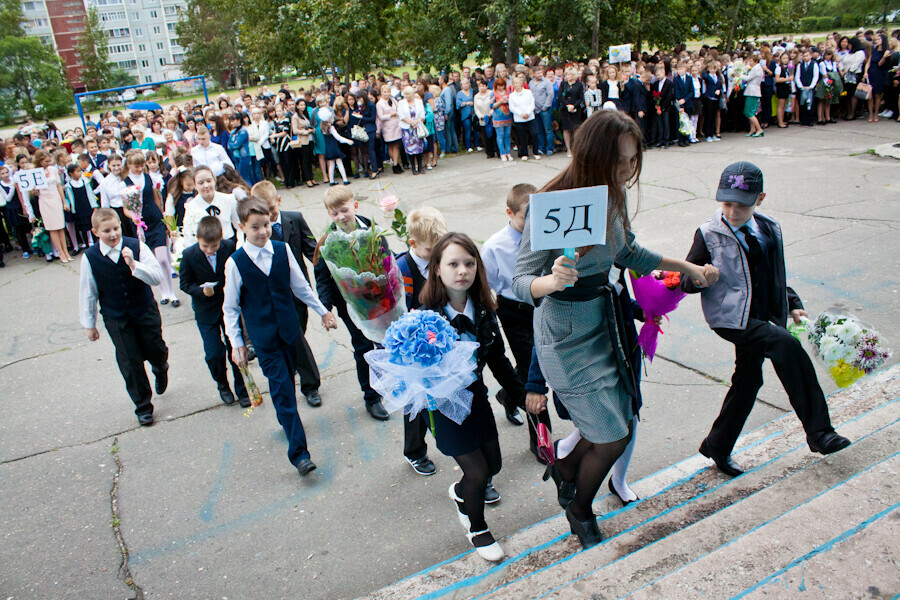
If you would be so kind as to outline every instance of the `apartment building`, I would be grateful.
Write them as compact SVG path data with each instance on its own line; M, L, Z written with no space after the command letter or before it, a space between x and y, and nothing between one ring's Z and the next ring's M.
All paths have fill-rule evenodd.
M185 0L28 0L22 2L26 32L53 46L65 61L70 84L78 91L84 90L80 77L78 59L73 49L78 35L83 29L83 20L88 8L97 9L101 27L108 35L109 60L137 77L137 83L149 83L182 77L180 66L184 59L184 51L177 43L175 25L186 5Z

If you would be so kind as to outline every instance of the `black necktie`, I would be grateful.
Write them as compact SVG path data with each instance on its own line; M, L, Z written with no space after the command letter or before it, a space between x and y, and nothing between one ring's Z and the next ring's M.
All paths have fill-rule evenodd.
M220 212L221 212L219 208L219 207L212 205L206 209L206 212L211 216L219 216Z
M758 239L755 236L748 225L745 225L739 229L744 235L748 249L748 253L751 264L756 264L763 256L763 251Z
M273 234L272 238L277 241L283 241L283 228L282 224L276 222L272 224Z
M451 323L454 327L461 335L467 333L476 336L476 331L474 323L466 316L462 314L459 314L451 320Z

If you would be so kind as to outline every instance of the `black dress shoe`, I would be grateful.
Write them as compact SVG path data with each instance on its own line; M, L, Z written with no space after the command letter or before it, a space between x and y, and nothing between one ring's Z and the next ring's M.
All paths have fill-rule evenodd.
M705 439L701 444L699 451L702 455L713 460L720 471L727 475L734 477L738 476L744 473L743 469L732 459L730 455L722 455L714 454L707 444Z
M610 492L614 494L622 503L624 507L625 506L638 500L641 498L637 498L634 500L630 500L626 501L619 493L615 488L611 476L608 481L608 485Z
M167 362L160 371L154 371L155 379L155 390L157 395L162 395L166 391L168 383L168 370L169 366Z
M218 387L218 391L221 399L224 404L229 405L233 404L235 401L235 397L232 392L228 384L223 384Z
M499 501L501 497L499 493L492 484L491 480L489 480L486 486L485 492L485 496L484 500L485 504L493 504Z
M138 418L139 424L141 427L145 427L153 425L154 419L152 414L145 414L143 415L139 415Z
M806 437L811 451L825 455L833 453L845 448L851 444L850 440L832 431L822 432Z
M297 462L296 468L301 476L305 476L317 468L315 464L308 458L304 458Z
M305 396L307 404L312 407L318 407L322 405L322 401L320 396L317 390L313 390L306 394Z
M389 415L385 409L381 401L379 400L374 403L366 405L366 409L369 414L375 419L381 421L385 421L389 420Z
M245 408L249 408L252 404L250 399L249 396L245 395L243 396L239 396L238 400L240 407Z
M180 300L176 299L173 299L171 302L172 307L178 308L181 304Z
M165 305L169 303L169 299L168 298L164 298L159 301L160 306L161 305Z
M603 539L596 522L596 517L593 515L588 519L584 521L578 521L571 512L571 507L567 507L565 513L566 518L569 522L571 532L577 536L584 549L589 548L600 543Z

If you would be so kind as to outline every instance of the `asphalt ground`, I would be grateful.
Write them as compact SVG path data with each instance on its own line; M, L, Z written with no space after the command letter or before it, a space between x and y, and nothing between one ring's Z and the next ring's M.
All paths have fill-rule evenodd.
M181 292L182 307L160 306L171 363L169 390L155 401L157 424L138 429L105 329L98 343L89 343L78 321L78 260L66 266L12 253L0 275L0 408L0 597L17 599L105 598L355 598L463 552L469 548L445 491L460 475L453 461L429 446L438 474L427 478L415 474L403 458L401 418L377 423L365 412L345 328L327 334L314 319L307 334L323 375L321 408L299 405L318 471L302 480L286 460L286 441L268 400L247 419L238 406L223 406L206 368L189 301ZM900 139L898 124L855 122L820 127L772 130L761 140L727 133L722 142L647 152L639 192L630 194L638 242L668 255L684 257L697 227L715 212L714 192L722 169L735 160L750 160L763 168L767 197L761 209L783 225L789 284L797 290L812 315L831 306L846 309L878 328L897 349L900 337L897 313L900 284L900 165L893 159L872 156L867 150ZM629 478L634 481L694 454L717 413L733 368L733 349L705 326L697 297L687 298L664 328L656 361L646 366L643 385L644 406ZM477 153L443 159L435 170L419 177L385 175L378 186L392 182L405 211L424 204L441 208L451 230L464 231L480 242L505 225L504 202L509 187L520 182L545 183L567 163L564 152L538 162L501 163ZM543 470L528 451L527 429L510 425L494 402L505 466L494 482L504 499L487 510L487 521L497 538L559 513L552 484L539 480ZM766 366L766 382L747 427L755 427L791 409L773 371ZM317 234L327 225L320 187L283 192L284 210L301 209ZM368 181L353 180L363 214L385 224ZM836 388L818 365L826 393ZM570 425L557 420L556 436L568 433ZM487 376L492 393L499 386ZM266 383L256 365L257 382Z

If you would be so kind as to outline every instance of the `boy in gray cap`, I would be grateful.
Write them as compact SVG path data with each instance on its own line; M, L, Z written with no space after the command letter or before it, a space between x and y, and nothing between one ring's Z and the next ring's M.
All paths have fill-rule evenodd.
M735 345L735 371L719 415L699 449L700 453L713 460L721 471L730 476L740 475L744 471L730 456L763 383L762 365L765 358L769 358L807 435L807 441L812 451L828 455L848 446L850 441L836 433L831 425L827 404L812 363L799 341L786 330L788 315L798 322L807 315L797 294L786 283L782 232L777 221L756 211L766 196L763 190L763 174L758 167L748 162L738 162L727 166L721 175L716 197L721 206L715 216L696 231L693 244L686 260L699 265L712 264L719 269L719 281L706 288L699 288L688 278L682 278L682 289L688 293L701 292L702 309L707 322L716 334Z

